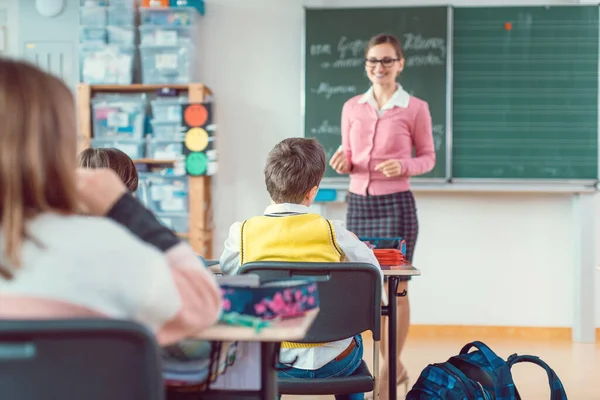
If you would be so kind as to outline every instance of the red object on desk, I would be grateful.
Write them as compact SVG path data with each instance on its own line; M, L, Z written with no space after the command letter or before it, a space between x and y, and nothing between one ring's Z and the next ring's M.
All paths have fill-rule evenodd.
M406 264L408 263L401 251L397 249L374 249L373 251L378 261L381 266L396 266Z

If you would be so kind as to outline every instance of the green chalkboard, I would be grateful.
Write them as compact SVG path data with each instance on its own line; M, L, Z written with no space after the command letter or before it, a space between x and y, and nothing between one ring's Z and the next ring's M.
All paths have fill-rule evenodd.
M364 69L364 51L369 38L381 32L396 35L403 43L406 60L400 82L409 93L428 102L431 110L437 159L435 169L423 177L446 178L446 135L447 29L448 7L419 7L412 8L326 9L307 9L305 15L305 51L304 88L305 136L317 138L326 150L329 159L341 143L341 111L345 101L368 90L370 84ZM328 167L325 177L338 177L334 170Z
M598 174L598 6L559 6L555 7L512 7L454 8L453 71L453 127L452 178L569 180L584 179L596 179Z

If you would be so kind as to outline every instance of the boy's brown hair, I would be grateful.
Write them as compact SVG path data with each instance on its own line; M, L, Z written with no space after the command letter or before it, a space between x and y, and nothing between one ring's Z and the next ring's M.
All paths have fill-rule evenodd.
M139 179L137 169L131 158L125 153L115 148L87 148L78 155L78 162L80 167L92 169L101 168L110 168L116 172L130 192L134 192L138 189Z
M325 172L326 164L325 151L321 144L314 139L302 138L288 138L277 144L269 154L264 171L266 186L272 200L276 203L290 203L301 204L309 191L314 187L319 185Z

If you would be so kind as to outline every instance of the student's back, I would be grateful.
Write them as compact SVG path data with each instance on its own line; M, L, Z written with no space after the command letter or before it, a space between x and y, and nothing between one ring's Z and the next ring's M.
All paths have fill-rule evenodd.
M255 261L330 262L364 262L379 266L373 252L353 234L345 229L341 221L330 221L317 214L309 213L309 207L313 202L325 170L325 154L321 145L313 139L291 138L278 143L269 155L265 169L265 182L273 204L267 207L264 214L232 225L220 262L222 271L227 274L236 274L242 264ZM328 343L307 344L283 342L280 357L280 376L309 379L351 375L360 365L362 358L362 337L358 336ZM358 393L346 396L335 396L339 399L362 399L364 394Z
M157 334L161 343L170 343L191 335L216 321L220 306L219 292L214 278L195 257L191 249L157 221L155 217L131 196L115 172L107 169L76 171L76 120L72 93L60 80L27 63L0 58L0 119L4 126L0 133L0 318L62 318L88 316L114 317L134 320L145 325Z

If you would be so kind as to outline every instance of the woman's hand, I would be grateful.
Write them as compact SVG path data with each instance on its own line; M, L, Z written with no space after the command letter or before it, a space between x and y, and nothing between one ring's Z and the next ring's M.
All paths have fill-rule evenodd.
M123 195L127 193L127 189L119 177L113 170L105 168L99 169L78 169L76 177L77 181L77 193L80 206L85 214L96 216L104 216Z
M402 171L402 166L399 160L388 160L378 164L374 169L383 173L387 177L396 177L401 175Z
M329 165L339 174L346 174L350 172L350 164L343 150L339 148L335 153L330 160Z

